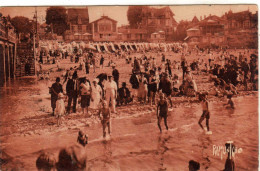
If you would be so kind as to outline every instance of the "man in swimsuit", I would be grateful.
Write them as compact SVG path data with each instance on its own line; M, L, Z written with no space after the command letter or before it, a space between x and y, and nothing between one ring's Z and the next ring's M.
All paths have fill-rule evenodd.
M235 107L234 103L232 99L232 94L228 94L227 96L228 100L228 103L223 105L227 106L227 108L235 109Z
M165 98L163 93L160 94L160 99L157 106L157 110L158 126L159 127L161 134L162 132L162 130L160 124L163 117L164 119L164 123L167 130L168 130L167 121L168 105L167 100Z
M106 127L108 127L108 132L110 136L111 131L110 133L110 110L106 101L104 101L103 100L102 105L99 111L99 114L98 114L101 120L101 121L103 128L103 136L105 139L106 135Z
M209 124L210 114L208 108L208 101L206 99L206 94L200 94L199 96L199 100L201 101L203 112L198 123L202 129L204 129L201 123L206 117L206 121L207 131L209 131Z

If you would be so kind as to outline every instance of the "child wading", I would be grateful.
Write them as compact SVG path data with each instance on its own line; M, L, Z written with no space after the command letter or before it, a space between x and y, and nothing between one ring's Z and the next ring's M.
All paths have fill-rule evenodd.
M168 105L167 100L165 98L163 93L160 94L160 99L157 106L157 114L158 122L158 126L160 130L160 132L162 132L160 124L163 117L164 119L164 123L167 130L168 130L167 121Z
M88 136L85 134L80 130L78 133L78 137L77 142L83 146L83 147L87 146L85 145L88 144Z
M234 103L232 99L232 94L228 94L227 97L229 99L227 104L224 105L227 105L227 108L235 109Z
M61 93L59 93L58 96L58 100L56 102L55 114L57 117L57 124L58 126L61 125L61 121L62 117L65 113L65 107L64 100L61 98L63 98L63 94Z
M106 127L108 127L108 132L110 136L110 110L108 105L106 101L103 101L102 105L99 111L99 117L100 117L103 128L103 136L105 139L106 135Z
M208 101L206 99L206 94L200 94L199 97L200 102L201 100L201 104L202 106L203 112L198 123L202 129L204 129L201 123L206 117L206 121L207 131L209 131L209 124L210 114L208 108Z

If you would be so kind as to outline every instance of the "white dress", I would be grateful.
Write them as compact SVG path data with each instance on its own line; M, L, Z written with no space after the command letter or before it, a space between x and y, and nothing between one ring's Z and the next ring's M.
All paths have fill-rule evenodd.
M55 116L61 116L65 114L65 105L63 99L59 99L56 101Z
M90 108L93 109L98 109L101 97L102 90L100 86L101 85L96 85L96 87L93 85L91 86L92 90L91 96L93 100L93 102L91 99L90 104Z

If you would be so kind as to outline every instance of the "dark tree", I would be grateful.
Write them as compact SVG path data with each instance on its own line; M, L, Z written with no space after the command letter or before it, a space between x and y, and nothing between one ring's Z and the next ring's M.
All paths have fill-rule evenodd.
M50 25L51 26L51 30L58 35L63 35L63 33L67 30L68 26L68 22L66 11L67 10L63 7L50 7L47 9L46 16L46 24Z
M181 20L178 25L175 33L174 34L174 40L181 41L183 41L187 36L187 30L189 27L191 22L187 21Z
M142 19L142 11L145 7L146 9L146 6L129 6L127 13L128 22L129 22L131 28L138 28L140 26Z
M12 26L13 25L15 28L17 33L30 33L32 30L32 24L28 18L21 16L17 16L11 19Z
M13 18L10 21L12 25L13 25L18 36L19 41L25 41L25 42L29 40L30 36L31 38L33 34L33 24L36 24L32 21L31 21L26 17L21 16L17 16Z

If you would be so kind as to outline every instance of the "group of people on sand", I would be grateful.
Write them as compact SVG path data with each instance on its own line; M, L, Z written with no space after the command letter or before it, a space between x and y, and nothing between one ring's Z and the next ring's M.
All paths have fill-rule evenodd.
M116 113L116 107L122 105L127 105L132 102L136 103L145 104L156 105L156 110L157 124L160 132L162 132L161 123L162 119L167 130L169 129L167 122L168 113L174 105L173 96L197 97L201 103L202 113L198 122L199 126L204 130L202 123L206 119L206 132L210 134L210 126L209 122L211 114L209 108L209 103L207 99L210 95L218 96L222 94L227 96L228 101L226 105L233 110L235 107L232 97L238 94L237 85L244 85L247 91L249 82L252 86L251 90L257 90L257 56L251 53L250 62L247 62L248 57L241 55L237 57L233 55L228 55L224 52L219 51L219 59L213 58L211 53L205 53L211 56L206 60L197 59L189 63L184 53L181 56L181 61L172 61L166 58L165 54L158 54L161 58L161 62L156 61L155 58L144 53L142 57L130 59L126 54L126 64L132 65L132 72L129 78L130 88L128 88L126 82L122 82L122 85L119 89L120 83L120 74L116 67L115 63L111 62L112 70L111 74L104 73L103 77L95 78L91 83L87 77L78 78L77 70L72 68L67 71L64 82L66 82L66 93L63 90L60 78L56 78L56 82L50 87L51 99L51 105L53 110L53 114L57 116L58 120L58 124L61 124L61 119L64 114L76 113L77 109L77 104L80 98L82 113L88 115L89 113L89 108L92 108L100 119L103 127L103 137L111 133L111 113ZM208 74L213 82L215 93L211 94L210 90L203 92L199 91L195 80L193 74ZM81 131L78 142L81 144L86 144L87 138ZM190 161L191 168L199 168L199 164L194 161ZM102 55L100 65L104 63L104 58ZM64 100L67 101L67 106L65 109L65 104ZM87 70L86 66L86 74L90 74ZM182 78L178 73L182 73ZM66 94L66 98L62 94Z
M81 106L83 114L88 114L89 107L97 111L101 105L102 100L106 100L106 103L111 107L111 111L116 113L116 106L125 105L133 101L138 101L143 104L155 105L159 100L162 93L165 99L166 98L170 106L173 107L172 96L187 96L194 97L198 95L198 88L195 80L193 77L192 71L196 70L198 74L201 74L204 70L200 63L204 63L210 66L209 70L205 71L210 74L215 86L215 91L214 95L219 95L221 91L225 95L232 93L233 95L237 94L237 88L238 82L235 74L238 71L243 71L244 75L243 85L246 85L248 74L251 70L250 78L250 82L255 83L256 81L255 77L257 68L246 63L246 57L240 57L238 58L231 54L228 58L223 51L222 55L220 52L221 59L224 60L224 65L218 65L219 61L211 57L209 61L204 60L193 61L189 65L184 53L182 53L180 62L172 61L166 58L165 54L158 54L161 58L161 63L157 63L154 57L143 54L143 56L138 58L136 57L129 63L132 67L132 74L130 75L129 82L132 88L128 88L126 82L123 82L121 88L119 88L119 72L116 68L116 63L111 64L113 70L111 74L105 74L106 78L99 80L99 78L94 79L91 84L87 78L78 78L77 70L71 68L66 73L64 83L67 81L66 92L68 104L66 110L67 114L71 113L71 104L72 106L72 113L76 112L78 98L80 97ZM56 102L59 97L58 94L63 92L62 87L60 83L60 79L57 78L56 83L53 84L50 90L52 102L53 114L55 114ZM256 63L256 55L252 53L250 63ZM85 59L89 59L94 58L94 54L90 51ZM182 81L180 78L178 73L181 68L182 72ZM102 55L100 63L103 64L104 58ZM207 93L211 95L212 91Z

